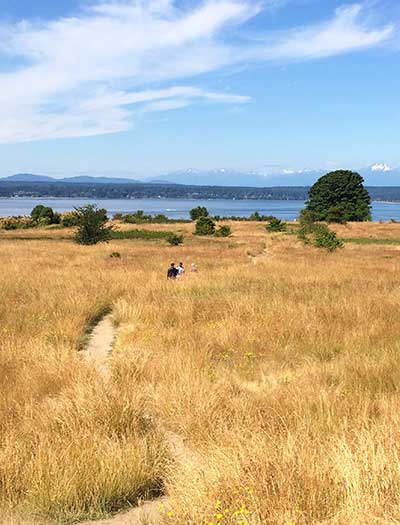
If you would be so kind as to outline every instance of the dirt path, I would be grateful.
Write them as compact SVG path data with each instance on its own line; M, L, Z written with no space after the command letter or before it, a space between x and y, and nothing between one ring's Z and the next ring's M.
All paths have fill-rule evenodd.
M166 498L161 498L150 502L145 502L139 506L132 509L126 512L121 513L109 519L94 521L87 521L76 525L158 525L162 524L161 511L166 502Z
M105 380L109 379L108 357L112 350L113 344L116 334L115 328L112 319L112 314L108 314L97 324L91 333L87 347L82 353L86 361L92 366L96 368L98 372Z
M110 373L108 359L112 351L114 342L117 334L117 330L113 322L112 313L105 316L95 327L91 333L89 338L89 342L85 350L82 351L82 356L89 364L95 368L100 376L107 382L110 378ZM162 523L162 518L161 511L166 502L165 498L159 498L153 501L143 502L138 506L128 511L122 512L110 518L104 520L88 521L82 522L76 525L158 525Z

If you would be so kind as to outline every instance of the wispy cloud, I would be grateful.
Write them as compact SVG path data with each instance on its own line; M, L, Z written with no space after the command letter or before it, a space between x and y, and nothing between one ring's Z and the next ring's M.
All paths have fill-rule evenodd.
M170 86L174 83L191 80L203 74L243 62L310 59L324 57L378 45L389 39L393 31L391 26L372 28L364 19L361 5L348 6L337 10L329 21L309 27L294 28L284 32L264 33L261 37L243 40L236 33L249 20L257 16L268 3L251 0L207 0L189 9L178 8L174 0L109 0L97 3L76 16L42 23L23 21L17 24L0 27L0 86L0 142L11 142L94 135L128 130L138 114L148 111L162 111L180 108L197 102L239 104L249 102L247 96L212 92L196 86ZM159 89L148 89L155 84L166 87Z

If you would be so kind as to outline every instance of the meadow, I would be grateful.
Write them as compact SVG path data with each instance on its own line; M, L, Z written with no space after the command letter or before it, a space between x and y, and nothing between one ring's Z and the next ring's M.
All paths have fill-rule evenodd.
M114 239L108 244L87 247L73 244L71 230L46 228L23 231L0 232L0 378L0 525L52 525L106 517L143 499L168 495L168 506L161 512L160 525L379 525L400 523L400 371L398 366L400 313L400 246L379 239L400 240L399 224L350 224L334 228L343 239L374 239L379 242L348 243L334 254L304 245L293 235L267 233L263 223L232 222L232 237L211 239L192 236L193 224L143 225L144 230L184 233L185 244L173 248L159 237ZM117 330L107 383L81 356L90 328L105 311L111 311ZM169 283L165 276L170 261L196 262L198 272ZM180 458L172 456L167 443L170 432L184 440L186 453ZM128 232L133 226L123 225L120 229Z

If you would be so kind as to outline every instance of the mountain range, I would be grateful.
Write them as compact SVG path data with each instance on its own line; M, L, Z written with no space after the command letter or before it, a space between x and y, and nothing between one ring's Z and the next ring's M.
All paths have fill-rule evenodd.
M324 169L306 169L298 170L286 169L273 171L266 174L254 172L244 172L227 169L205 170L189 169L178 171L142 180L127 178L117 178L100 176L76 176L59 179L48 176L23 173L0 178L0 182L60 182L64 183L141 184L145 183L154 184L174 184L206 186L274 187L279 186L310 186L320 177L328 171ZM368 186L400 186L400 167L395 168L383 163L377 163L370 166L355 170L362 174Z

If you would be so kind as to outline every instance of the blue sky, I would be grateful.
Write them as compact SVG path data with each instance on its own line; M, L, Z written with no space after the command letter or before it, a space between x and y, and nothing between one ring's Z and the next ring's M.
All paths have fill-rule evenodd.
M334 0L216 0L204 1L138 0L0 0L0 176L22 171L60 176L87 174L144 177L190 167L201 169L227 168L265 173L282 169L357 167L380 162L399 167L400 94L400 4L395 0L338 1ZM300 173L294 183L301 183Z

